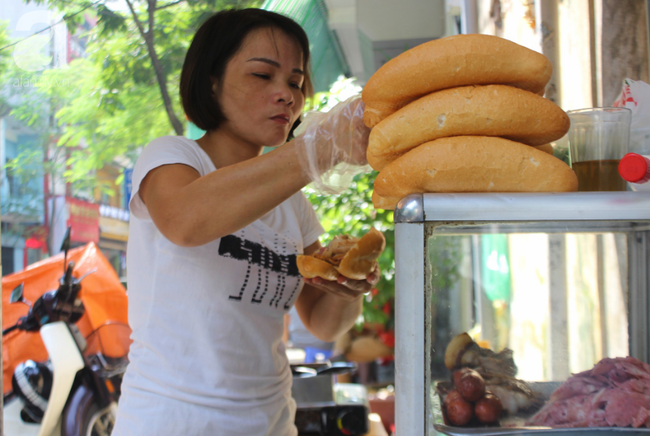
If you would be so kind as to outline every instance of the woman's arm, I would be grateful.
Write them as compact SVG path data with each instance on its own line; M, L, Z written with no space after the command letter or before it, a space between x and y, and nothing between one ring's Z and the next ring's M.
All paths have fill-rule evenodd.
M296 302L296 309L305 327L317 338L326 342L331 342L352 328L361 312L364 294L370 291L379 280L379 270L377 269L365 280L350 280L340 275L336 282L327 281L320 278L304 279L305 285ZM305 254L311 254L315 252L321 247L319 241L304 249Z
M247 226L283 202L311 181L310 177L316 177L341 161L364 164L369 132L363 124L363 103L358 97L339 104L329 112L308 123L304 134L266 154L221 167L216 171L201 177L196 170L186 165L176 164L161 166L149 172L142 181L139 188L139 194L156 226L164 236L177 245L190 247L203 245ZM304 166L310 166L309 175Z
M166 238L178 245L187 247L200 246L238 230L255 221L305 186L310 180L300 166L294 140L274 150L261 156L228 166L201 177L195 169L183 164L164 165L149 172L140 184L139 194L156 226Z

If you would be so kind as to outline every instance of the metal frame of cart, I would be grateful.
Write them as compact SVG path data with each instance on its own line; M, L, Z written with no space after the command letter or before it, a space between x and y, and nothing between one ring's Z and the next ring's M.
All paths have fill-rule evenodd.
M565 233L572 231L587 232L622 232L627 234L628 254L629 325L630 355L650 363L649 335L650 289L650 194L631 192L585 192L581 193L434 194L413 194L401 200L395 210L396 303L395 307L396 325L396 434L414 436L430 434L433 428L429 390L430 382L430 350L427 312L430 308L425 272L426 232L425 223L437 223L441 226L453 226L454 231L469 234L493 232L496 227L501 233L526 232ZM626 429L610 429L619 432Z

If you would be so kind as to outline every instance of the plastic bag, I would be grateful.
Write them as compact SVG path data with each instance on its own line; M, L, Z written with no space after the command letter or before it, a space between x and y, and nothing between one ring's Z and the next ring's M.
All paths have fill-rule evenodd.
M632 111L632 115L630 135L630 144L629 151L644 155L650 154L650 85L644 82L625 79L621 93L612 106L619 107L626 107Z
M366 152L370 130L363 124L363 115L364 105L359 94L337 105L328 112L309 112L304 115L302 122L295 132L296 142L299 159L301 165L312 181L312 187L318 192L328 194L339 194L349 187L355 174L371 171L366 159Z
M636 153L642 155L650 155L650 85L642 81L636 81L629 79L625 79L621 93L612 106L619 107L626 107L632 111L632 117L630 131L630 139L629 152ZM650 191L650 183L640 184L635 184L629 183L630 189L634 191Z

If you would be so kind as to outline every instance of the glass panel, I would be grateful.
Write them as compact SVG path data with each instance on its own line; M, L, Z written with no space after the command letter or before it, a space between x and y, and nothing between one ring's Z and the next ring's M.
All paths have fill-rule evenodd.
M426 260L425 281L431 304L431 321L427 323L431 340L429 367L431 371L431 401L433 424L444 425L439 392L451 388L451 372L445 365L445 350L455 336L466 331L475 343L496 353L509 349L517 369L516 378L527 382L546 399L552 390L574 373L590 369L604 357L624 357L631 354L628 334L630 322L628 280L628 232L635 224L617 222L608 227L606 223L530 223L453 225L428 222L426 226ZM530 401L539 405L530 410L504 415L499 424L522 426L544 401ZM508 366L502 362L491 367L486 356L482 356L471 365L481 362L477 371L488 373ZM481 426L476 420L468 426ZM429 434L436 434L430 426Z

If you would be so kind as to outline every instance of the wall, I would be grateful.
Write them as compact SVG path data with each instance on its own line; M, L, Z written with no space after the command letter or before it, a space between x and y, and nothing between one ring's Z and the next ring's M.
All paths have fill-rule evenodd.
M566 110L578 109L597 106L597 102L595 98L596 76L594 71L595 59L595 51L593 31L593 19L590 15L591 5L589 0L559 0L558 5L558 22L556 26L559 32L558 46L560 55L558 67L560 71L560 86L558 103Z
M339 34L344 49L353 45L358 51L353 53L346 50L346 56L357 56L356 60L349 60L349 65L357 65L352 69L358 79L358 84L364 84L375 71L387 61L407 50L430 40L445 36L446 26L445 0L411 0L407 1L383 0L358 0L348 3L356 3L356 38L351 45L347 40L344 33ZM348 38L355 39L354 32L347 32ZM340 16L336 14L336 20L343 20ZM358 70L363 66L363 71Z
M373 41L401 40L406 39L431 39L441 37L445 32L445 10L444 1L418 0L411 0L407 2L401 2L393 0L357 0L357 17L359 29L363 32Z
M600 36L602 42L601 55L598 67L602 76L600 85L598 103L604 106L611 105L620 93L623 80L627 78L649 82L648 59L648 44L647 11L645 0L597 0L595 4L597 29L602 29Z
M554 61L554 69L558 77L558 85L555 93L546 91L548 96L566 110L611 105L620 92L623 79L628 78L649 82L647 13L646 0L479 0L479 32L503 37L545 54ZM548 53L549 47L543 47L544 40L555 37L556 60ZM543 21L554 15L553 20ZM540 15L545 18L540 24ZM547 12L554 7L554 13Z

